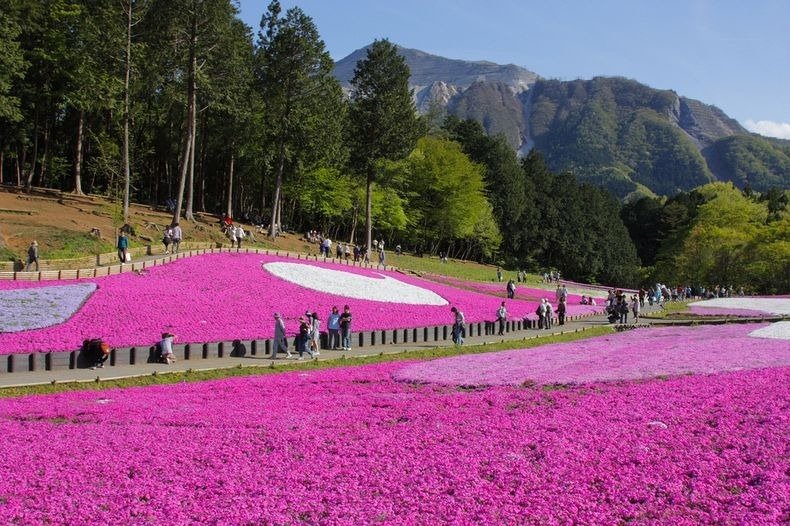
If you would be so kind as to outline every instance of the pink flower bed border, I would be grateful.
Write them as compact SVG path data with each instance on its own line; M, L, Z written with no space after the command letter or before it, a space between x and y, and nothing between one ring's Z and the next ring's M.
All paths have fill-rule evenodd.
M87 280L97 284L98 288L82 308L66 322L49 328L0 335L0 354L41 351L63 351L77 349L85 338L103 337L113 346L152 345L165 330L176 334L179 342L204 342L269 338L273 336L273 312L281 312L291 333L297 329L296 319L308 309L317 312L324 321L332 306L350 304L354 318L352 331L362 331L395 328L408 328L452 323L450 305L459 306L469 322L493 320L501 299L440 284L395 272L367 270L349 266L314 262L309 264L369 276L386 274L396 279L431 290L448 300L448 306L426 306L359 300L318 292L277 278L261 269L261 262L279 261L306 264L300 261L256 254L214 254L183 259L165 266L152 267L146 275L129 273ZM508 300L507 305L511 319L526 318L535 319L535 302ZM5 282L0 282L0 290L52 286L45 282ZM601 307L570 305L568 315L600 312Z
M426 276L427 279L452 286L477 292L494 295L503 298L507 298L506 282L497 283L470 281L449 277L434 275ZM552 290L533 287L528 287L522 283L516 283L516 298L534 302L538 302L543 298L548 298L556 309L556 289ZM568 293L567 298L567 303L569 307L572 305L580 305L581 295ZM605 295L595 295L596 301L600 305L605 299Z

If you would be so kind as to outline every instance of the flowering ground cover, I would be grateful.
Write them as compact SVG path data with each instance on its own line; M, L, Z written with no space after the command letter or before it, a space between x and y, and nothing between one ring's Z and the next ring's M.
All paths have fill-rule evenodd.
M77 349L85 338L103 337L111 346L152 345L165 330L176 334L179 342L205 342L238 339L267 338L273 336L273 312L281 312L291 333L297 329L296 319L307 310L316 311L324 320L333 306L351 305L354 331L425 326L452 323L449 304L460 307L469 322L493 320L502 299L428 281L395 272L369 270L326 263L303 263L271 256L226 253L188 258L166 265L154 267L144 274L128 273L88 280L99 287L81 309L65 322L53 327L0 335L0 354L36 351L56 351ZM300 285L277 277L261 266L276 262L341 271L348 294L341 294L316 291L315 279ZM440 305L404 303L403 288L393 293L388 301L362 300L351 287L354 276L360 276L360 287L369 289L371 283L396 280L407 286L421 288L429 297L439 297L448 304ZM511 318L535 318L535 302L508 299L507 306ZM30 290L51 287L48 283L0 281L0 290ZM570 305L568 315L594 311L589 306Z
M697 315L740 316L759 316L768 314L775 315L790 315L790 298L783 296L775 297L743 297L717 298L690 303L689 308L690 312Z
M782 321L780 322L772 323L766 327L762 327L750 333L750 336L754 337L790 340L790 321Z
M445 276L431 275L426 277L430 280L460 288L471 290L485 294L491 294L505 298L507 295L506 286L506 282L480 282L463 280ZM529 287L520 283L516 283L516 298L531 301L538 302L543 298L548 298L555 304L555 289L546 289L534 287ZM568 306L580 304L581 298L580 294L569 293L567 297ZM592 295L601 303L607 294L597 290Z
M458 356L417 363L403 369L397 373L399 380L431 382L450 385L520 385L525 383L552 384L563 384L647 378L665 375L680 375L690 373L705 373L790 365L790 333L782 337L759 337L752 332L769 329L769 324L729 324L702 326L649 328L626 331L609 336L543 346L534 348L465 356Z
M0 313L0 332L15 332L51 326L64 322L77 311L96 289L96 285L92 283L77 283L73 284L34 288L10 290L0 290Z
M313 265L289 262L272 262L263 265L264 269L272 274L285 280L318 291L351 298L387 302L394 302L397 298L397 303L420 305L448 305L447 301L436 293L425 288L406 283L387 275L369 276L352 273L342 270L331 269Z
M619 384L597 384L552 391L504 386L470 390L392 380L404 363L378 365L209 382L0 400L0 523L9 524L591 524L779 524L786 521L788 506L788 410L790 371L787 367Z

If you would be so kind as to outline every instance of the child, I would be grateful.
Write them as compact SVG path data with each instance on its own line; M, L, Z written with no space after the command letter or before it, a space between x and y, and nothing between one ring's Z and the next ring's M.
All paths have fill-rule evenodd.
M166 332L161 335L162 339L159 344L160 348L162 361L165 363L170 364L174 363L176 361L174 356L172 347L175 336L170 333Z

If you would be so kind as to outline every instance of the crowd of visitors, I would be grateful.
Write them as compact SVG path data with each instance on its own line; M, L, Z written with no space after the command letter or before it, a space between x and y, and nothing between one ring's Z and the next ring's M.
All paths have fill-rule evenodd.
M335 246L335 258L348 261L353 257L354 262L363 261L370 264L370 256L367 252L366 248L355 244L339 242L334 242L328 237L324 237L321 232L312 230L305 233L305 238L308 242L317 244L319 249L319 255L327 258L332 257L332 247ZM382 268L386 269L386 261L385 242L382 238L381 240L373 240L371 244L371 250L377 254L377 268ZM397 245L395 250L398 255L402 253L401 245Z
M319 314L308 310L304 315L298 318L298 329L294 337L294 347L299 359L304 359L305 354L313 358L320 355L321 343L321 322ZM351 351L351 331L352 317L349 305L345 305L341 314L337 306L333 307L327 319L327 348L331 350ZM277 359L279 353L286 353L286 358L290 358L294 355L289 351L285 321L280 313L274 313L275 327L271 358Z

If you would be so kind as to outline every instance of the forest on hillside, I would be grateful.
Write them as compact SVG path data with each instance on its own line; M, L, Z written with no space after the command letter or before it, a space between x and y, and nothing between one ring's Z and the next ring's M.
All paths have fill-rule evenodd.
M420 253L440 253L531 269L558 268L569 278L634 286L661 273L662 280L719 279L719 275L681 274L650 261L638 242L644 234L621 216L621 202L597 185L578 183L571 171L553 172L547 167L556 152L538 150L520 160L503 136L489 137L478 123L418 115L408 86L409 70L393 44L384 39L373 44L356 68L350 96L345 95L332 74L333 62L311 17L297 7L284 12L277 0L270 2L255 32L239 20L236 2L229 0L5 0L0 17L0 184L106 195L127 207L130 201L168 207L175 221L190 220L196 211L230 215L268 226L272 236L281 230L319 230L331 237L369 246L372 236ZM721 144L724 154L759 162L785 162L754 144ZM648 133L667 133L646 115L636 126ZM680 247L680 227L662 242ZM745 246L766 233L761 229L751 229ZM784 221L784 209L775 209L772 222ZM693 232L692 216L683 227Z
M620 198L663 195L670 196L715 181L732 182L735 186L765 192L773 188L790 188L790 142L773 140L751 134L717 108L678 96L674 91L655 89L633 80L614 77L597 77L590 80L538 80L531 90L530 132L536 146L545 156L551 169L573 171L580 179L607 187Z

